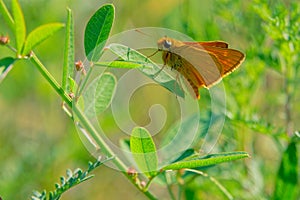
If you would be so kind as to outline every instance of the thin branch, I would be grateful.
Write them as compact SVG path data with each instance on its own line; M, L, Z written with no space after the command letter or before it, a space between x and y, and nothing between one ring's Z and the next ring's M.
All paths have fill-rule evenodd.
M211 180L225 195L228 199L232 200L234 199L232 195L229 192L218 180L211 176L210 176L207 174L201 171L192 169L185 169L185 171L189 171L203 176L209 178L209 180Z

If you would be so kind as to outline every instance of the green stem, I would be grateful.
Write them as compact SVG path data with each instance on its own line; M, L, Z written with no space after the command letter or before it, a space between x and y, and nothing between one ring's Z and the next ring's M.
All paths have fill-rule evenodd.
M93 70L94 66L90 66L90 68L89 68L86 76L83 81L83 82L79 88L79 92L75 95L80 96L81 95L85 87L86 87L87 81L91 75Z
M59 95L63 100L64 101L68 104L68 106L72 107L72 101L70 97L68 95L63 89L49 72L46 68L37 57L32 51L32 53L30 59L37 68L42 75L49 83Z
M127 168L125 164L117 157L114 156L114 153L109 147L97 133L97 132L94 128L90 123L89 121L81 111L81 110L76 107L72 102L72 100L54 78L48 71L38 58L33 52L30 58L30 59L37 68L42 75L49 83L59 95L67 104L70 108L72 108L73 113L75 114L80 122L83 126L90 134L97 143L101 146L101 150L109 157L115 157L112 161L116 166L131 182L137 188L141 191L141 190L138 185L127 173ZM153 200L157 199L151 192L147 191L142 191L149 199Z
M232 195L229 192L218 180L211 176L210 176L207 174L201 171L192 169L185 169L185 171L187 171L195 173L204 176L202 177L206 177L216 185L223 193L229 200L233 200L234 199Z
M279 56L279 60L280 58L282 68L282 72L284 76L284 83L283 88L285 96L284 110L285 112L285 129L286 133L288 136L292 136L293 132L292 112L292 96L291 83L293 75L295 72L294 73L291 60L288 56L280 55Z
M164 174L167 185L167 189L172 200L176 200L175 194L174 196L170 183L172 182L168 179L170 179L170 177L166 171Z

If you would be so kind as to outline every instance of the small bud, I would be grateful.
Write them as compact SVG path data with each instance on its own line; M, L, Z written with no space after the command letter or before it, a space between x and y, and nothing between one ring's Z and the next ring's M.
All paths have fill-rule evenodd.
M184 175L185 171L185 169L179 169L178 171L179 175L182 175L180 176Z
M128 175L134 177L132 176L136 176L137 172L134 168L130 167L127 169L127 173Z
M73 94L72 92L67 95L72 99L75 97L74 92Z
M10 40L8 36L0 36L0 43L1 45L5 45L9 43Z
M78 60L80 61L75 62L75 66L76 70L82 72L82 73L85 77L86 74L86 71L82 62L83 61Z
M84 67L82 61L78 60L80 61L75 62L75 66L77 71L81 71Z
M143 189L144 187L145 189L146 183L145 181L141 181L140 184L140 185Z

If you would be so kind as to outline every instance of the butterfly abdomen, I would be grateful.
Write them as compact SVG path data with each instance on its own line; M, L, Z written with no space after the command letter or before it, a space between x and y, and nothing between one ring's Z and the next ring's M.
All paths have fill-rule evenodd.
M184 76L184 77L188 82L192 88L193 91L197 99L201 98L200 97L199 92L199 86L200 88L203 84L201 78L199 78L200 75L193 74L194 72L195 71L190 69L191 65L184 59L180 56L176 54L166 51L165 52L164 50L163 55L164 64L168 66L177 71Z

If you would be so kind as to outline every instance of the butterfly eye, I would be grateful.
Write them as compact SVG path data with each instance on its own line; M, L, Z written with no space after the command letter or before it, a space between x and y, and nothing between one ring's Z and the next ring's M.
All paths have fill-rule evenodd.
M171 41L165 40L164 43L164 47L168 49L169 48L171 47L172 43Z

